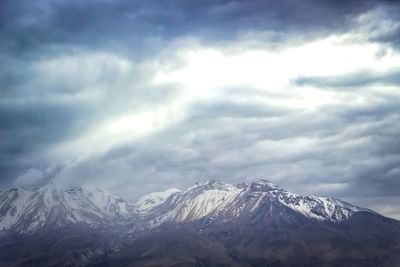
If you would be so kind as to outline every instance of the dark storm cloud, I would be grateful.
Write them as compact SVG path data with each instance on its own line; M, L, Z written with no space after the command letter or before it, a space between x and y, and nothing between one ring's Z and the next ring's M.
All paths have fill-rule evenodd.
M400 23L399 25L400 17L400 6L398 1L382 1L384 4L382 8L385 12L380 12L380 17L379 15L377 19L382 22L385 21L385 26L392 26L381 31L375 29L380 27L373 26L368 29L374 33L370 38L371 41L389 44L398 50L400 49Z
M87 112L84 106L76 105L64 105L60 103L49 103L44 100L14 102L5 100L1 100L0 105L1 131L0 130L1 141L1 158L2 182L8 183L23 171L36 165L49 164L49 162L39 162L46 159L40 157L40 153L55 143L76 133L76 132L82 124L83 115Z
M318 31L342 30L349 27L349 22L356 16L370 9L375 5L375 1L328 1L304 0L296 2L290 1L234 1L221 0L217 1L75 1L3 1L0 10L2 46L4 50L12 51L20 56L32 57L32 51L42 54L55 53L69 46L85 46L91 49L113 49L131 53L138 57L147 55L146 52L162 47L167 39L185 35L194 35L219 42L223 39L235 37L236 34L247 31L265 30L278 31Z

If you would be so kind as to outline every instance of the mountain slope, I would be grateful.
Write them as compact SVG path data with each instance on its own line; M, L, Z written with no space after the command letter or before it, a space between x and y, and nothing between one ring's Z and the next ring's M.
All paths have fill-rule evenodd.
M181 192L181 190L174 188L172 188L162 192L158 192L150 193L141 197L135 202L134 207L137 212L141 214L145 214L154 209L155 207L160 205L164 203L170 196L176 193Z
M208 217L212 220L222 220L227 221L257 213L259 209L268 209L272 204L281 208L285 207L302 215L308 218L322 221L339 222L345 220L355 213L361 211L372 212L372 211L354 206L348 203L329 197L303 196L292 193L282 189L265 180L260 180L249 185L245 184L232 185L223 183L215 180L211 180L202 184L198 184L182 192L176 191L167 198L147 209L147 213L141 215L149 221L149 225L154 226L164 222L188 222L197 220Z
M68 224L78 224L82 223L94 226L114 224L115 219L122 220L126 220L130 217L132 206L115 195L98 190L92 191L88 191L78 187L66 189L61 189L52 183L44 187L28 190L17 188L8 189L0 191L0 231L13 230L22 233L26 233L35 231L45 227L61 227Z

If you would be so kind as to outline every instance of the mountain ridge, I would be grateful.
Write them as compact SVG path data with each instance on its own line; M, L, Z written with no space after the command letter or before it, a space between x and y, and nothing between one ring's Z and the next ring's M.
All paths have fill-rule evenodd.
M115 195L98 189L90 190L79 187L62 188L52 183L42 187L31 189L14 188L0 190L0 231L14 229L21 233L28 233L50 224L57 227L75 223L85 223L94 227L111 225L115 224L119 225L137 222L142 223L146 221L140 228L150 228L166 222L188 222L202 219L206 217L232 219L239 216L241 212L250 214L266 203L276 203L276 205L282 205L309 218L324 221L339 222L346 219L356 212L362 211L373 212L373 211L355 206L343 201L330 197L304 196L289 192L264 179L251 183L230 184L214 179L201 183L197 183L193 186L183 191L173 188L161 192L157 192L144 195L135 202L129 202Z
M147 194L134 203L130 203L115 195L99 190L93 191L78 187L66 189L55 185L29 190L16 188L0 190L0 267L38 266L42 267L59 266L176 266L199 266L290 267L308 266L340 267L344 266L357 267L400 267L400 222L380 215L373 211L355 206L335 198L300 195L289 192L265 180L261 180L248 184L227 184L217 180L210 180L193 186L183 191L176 189Z

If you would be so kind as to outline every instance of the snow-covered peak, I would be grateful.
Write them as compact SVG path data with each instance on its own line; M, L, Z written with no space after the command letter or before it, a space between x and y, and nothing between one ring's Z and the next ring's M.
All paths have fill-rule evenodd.
M223 183L222 181L214 179L201 183L196 183L194 186L190 187L182 193L190 193L202 191L213 190L218 190L227 191L234 190L238 188L239 187L231 184Z
M250 190L253 191L262 191L264 192L269 191L281 189L278 186L269 181L264 179L261 179L257 181L252 183L250 187Z
M63 188L53 184L49 184L39 188L29 189L14 188L0 191L0 231L5 230L12 229L23 233L30 232L45 226L61 227L67 224L85 223L91 225L96 225L113 223L116 218L121 219L128 219L132 209L129 204L117 196L97 190L92 191L79 187Z
M203 182L203 186L205 186L212 189L225 189L227 185L229 185L230 184L226 184L221 181L216 179L211 179L213 180L209 180L204 183Z
M366 210L333 198L297 195L280 188L276 185L266 180L259 180L248 185L244 183L235 185L227 184L217 180L211 180L206 182L197 184L178 194L164 202L151 212L152 215L157 217L153 220L158 223L169 221L191 221L200 219L204 217L216 217L223 218L224 221L234 219L241 216L249 216L249 213L262 212L271 208L272 204L277 208L286 207L308 218L322 221L339 222L348 218L356 212Z
M212 180L202 183L198 183L184 191L177 194L170 198L164 203L153 210L152 209L152 214L158 214L151 223L154 224L169 221L183 222L192 221L205 217L225 208L226 206L230 205L239 194L245 190L243 188L230 184L226 184L217 180Z
M217 180L212 180L201 183L198 183L182 192L177 192L170 197L173 194L167 194L163 197L164 193L160 193L150 194L140 199L140 209L142 216L148 215L154 226L161 222L172 221L192 221L200 219L204 217L223 216L225 220L230 220L245 214L259 212L265 209L270 209L270 205L289 208L297 213L309 218L321 221L339 222L346 219L353 214L364 209L359 208L333 198L329 198L309 196L302 196L289 192L266 180L259 180L248 185L244 183L235 185L227 184Z
M138 199L134 206L137 212L141 213L142 214L147 212L162 204L173 194L181 192L182 191L176 188L170 188L170 189L160 192L156 192L147 194Z
M337 199L330 197L306 196L300 195L282 190L276 194L277 200L284 205L301 214L307 217L321 221L339 222L344 220L348 218L356 212L363 211L370 211L370 210L358 207Z

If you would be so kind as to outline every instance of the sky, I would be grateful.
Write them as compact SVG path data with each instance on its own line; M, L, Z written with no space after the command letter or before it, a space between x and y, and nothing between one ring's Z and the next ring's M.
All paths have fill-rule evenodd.
M400 1L345 0L262 0L175 0L167 1L71 0L5 1L0 3L0 187L36 187L52 181L58 184L102 188L132 200L145 193L164 190L171 187L186 188L198 182L216 178L228 183L249 182L263 178L296 193L334 196L377 211L384 215L400 219L400 88Z

